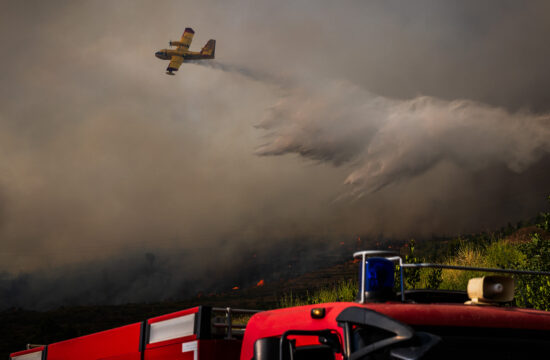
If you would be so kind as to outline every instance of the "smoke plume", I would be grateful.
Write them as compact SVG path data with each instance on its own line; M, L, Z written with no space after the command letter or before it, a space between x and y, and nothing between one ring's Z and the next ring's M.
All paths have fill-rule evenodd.
M524 111L513 112L468 100L447 101L427 96L406 100L395 100L375 95L348 82L326 83L323 87L294 90L270 109L257 126L269 132L268 141L257 149L258 155L280 155L292 153L317 161L331 163L336 166L347 165L351 169L345 181L357 195L371 194L397 182L407 182L428 172L441 163L448 163L460 168L462 173L467 176L485 169L502 166L514 173L520 174L537 162L550 155L550 114L538 115ZM427 182L425 191L432 185Z

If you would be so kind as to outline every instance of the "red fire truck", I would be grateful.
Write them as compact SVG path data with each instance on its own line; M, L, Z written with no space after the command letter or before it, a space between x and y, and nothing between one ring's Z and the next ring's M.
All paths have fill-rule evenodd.
M360 258L358 302L338 302L262 311L200 306L102 332L28 349L10 354L10 360L210 360L215 359L240 360L310 360L409 359L494 359L547 358L550 350L550 312L517 308L507 305L513 298L513 279L501 276L487 276L470 280L467 292L431 291L403 291L403 269L417 267L455 267L436 264L404 264L399 256L378 251L365 251L354 254ZM550 273L468 267L461 269L482 271L550 275ZM399 294L394 291L395 264L399 266L401 288Z

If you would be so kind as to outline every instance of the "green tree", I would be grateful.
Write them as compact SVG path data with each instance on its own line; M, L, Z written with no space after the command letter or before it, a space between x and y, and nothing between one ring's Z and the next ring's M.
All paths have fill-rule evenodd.
M543 212L541 213L540 214L540 219L541 219L539 223L537 223L537 226L543 230L548 231L550 231L550 212ZM550 194L547 198L547 199L550 203Z
M442 278L442 274L443 270L439 268L440 269L430 269L430 272L427 274L426 283L427 288L432 289L438 289L440 286L443 280Z
M542 310L550 311L550 276L521 276L518 281L518 285L516 297L516 302L518 306L526 307L530 307ZM531 241L518 246L520 250L525 256L525 260L520 263L518 267L535 271L550 271L550 238L543 239L537 232L531 235Z
M419 285L420 281L420 268L405 268L404 272L405 282L405 287L409 289L415 289ZM409 240L409 253L405 255L404 262L407 263L416 263L420 262L418 258L416 258L415 253L415 247L416 243L414 239Z

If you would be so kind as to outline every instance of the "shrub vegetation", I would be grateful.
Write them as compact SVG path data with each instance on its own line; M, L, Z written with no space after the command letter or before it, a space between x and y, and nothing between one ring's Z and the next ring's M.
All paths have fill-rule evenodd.
M550 212L539 214L536 223L535 231L531 233L527 241L511 241L509 236L526 225L520 223L515 230L511 225L496 236L494 233L455 239L448 244L449 248L441 251L442 255L436 255L428 260L449 265L454 265L541 271L550 271ZM428 288L433 289L466 290L469 278L488 275L482 272L433 269L410 269L405 269L405 289ZM524 307L550 311L550 276L522 276L516 276L516 291L514 305ZM285 307L339 301L354 301L357 294L358 285L356 281L342 281L330 287L323 288L301 296L296 296L291 293L284 295L280 301L280 306ZM427 261L424 257L417 257L415 240L411 240L404 248L403 260L407 263L414 263ZM396 270L396 280L400 273Z

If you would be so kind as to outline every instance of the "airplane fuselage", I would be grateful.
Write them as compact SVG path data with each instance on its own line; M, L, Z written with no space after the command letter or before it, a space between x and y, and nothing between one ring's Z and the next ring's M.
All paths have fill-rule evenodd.
M181 49L163 49L156 52L155 55L158 58L164 60L171 60L172 56L177 56L183 58L183 60L198 60L208 58L214 58L212 57L208 57L203 55L199 52L190 51Z
M171 60L171 57L175 55L176 56L180 56L184 57L185 52L183 51L179 51L175 49L163 49L161 50L156 52L155 55L158 58L164 60Z

